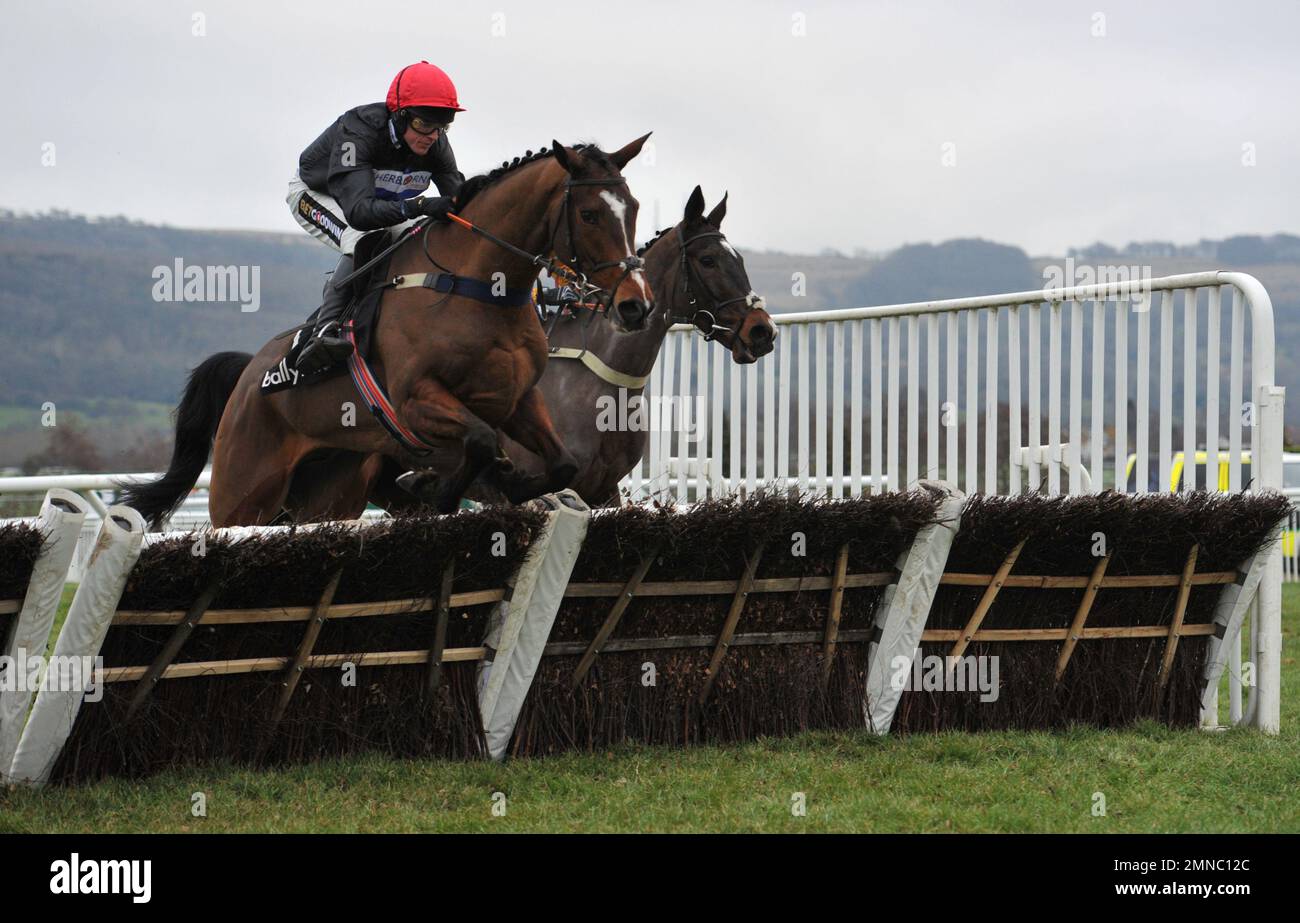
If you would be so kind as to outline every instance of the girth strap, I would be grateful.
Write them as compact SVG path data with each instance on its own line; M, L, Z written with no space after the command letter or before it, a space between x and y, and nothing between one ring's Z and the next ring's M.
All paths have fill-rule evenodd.
M575 359L580 361L599 378L610 384L630 389L643 389L649 380L649 376L634 376L619 372L608 365L590 350L567 347L551 347L548 352L551 359Z
M506 288L503 294L496 294L494 284L471 278L443 272L430 272L395 276L387 285L395 289L425 288L435 292L458 295L501 307L517 307L532 304L532 288Z
M356 340L352 322L348 321L342 327L343 333L354 346L354 351L348 359L349 372L356 387L370 411L399 444L416 456L424 456L429 454L433 446L423 440L400 421L382 386L374 376L368 364L361 355Z

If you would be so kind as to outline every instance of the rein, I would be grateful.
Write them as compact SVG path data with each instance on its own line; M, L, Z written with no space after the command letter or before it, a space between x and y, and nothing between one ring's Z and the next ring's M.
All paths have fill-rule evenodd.
M577 270L584 260L578 253L572 218L571 198L573 186L604 186L627 185L624 177L604 178L568 179L565 184L564 196L556 222L551 231L548 245L544 253L532 253L455 214L447 214L448 219L501 248L528 261L539 268L545 268L552 278L565 279L574 285L584 299L606 291L609 297L601 306L598 301L593 308L608 310L617 290L632 272L643 268L644 262L639 256L631 255L590 265L588 274ZM607 290L590 282L588 277L606 269L615 267L622 268L623 274L611 289ZM555 242L562 219L566 226L569 248L574 254L564 263L552 255L556 252ZM438 275L452 279L434 290L452 291L459 284L468 293L474 286L465 285L465 278L445 272ZM435 288L435 284L412 274L399 287L414 285Z
M608 268L621 267L624 273L609 291L605 302L578 301L575 305L598 312L608 310L617 290L631 273L644 267L643 259L635 255L594 263L587 274L575 270L584 260L577 252L571 205L572 186L607 186L626 185L624 177L605 178L567 179L559 216L565 223L573 256L565 263L552 256L532 253L457 215L449 213L446 218L499 247L545 270L554 278L568 280L579 292L584 300L607 290L589 282L589 276ZM440 265L428 252L427 233L434 223L433 219L425 218L412 225L384 249L344 278L331 281L336 290L341 290L355 279L362 277L409 239L425 233L425 255L442 271L434 273L415 273L393 278L382 287L403 288L422 287L448 295L454 294L504 307L514 307L531 303L531 288L497 294L493 284L452 273ZM547 252L555 254L555 241L561 222L558 218L551 230Z

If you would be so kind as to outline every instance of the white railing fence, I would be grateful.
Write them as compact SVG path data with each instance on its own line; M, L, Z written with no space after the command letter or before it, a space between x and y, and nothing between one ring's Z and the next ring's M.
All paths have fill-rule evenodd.
M670 333L647 389L650 446L644 459L622 483L629 497L687 500L782 482L840 497L941 478L966 491L1017 494L1043 482L1048 493L1085 493L1113 487L1131 492L1167 488L1175 455L1215 445L1228 453L1230 491L1256 486L1281 487L1281 390L1274 387L1273 324L1269 296L1254 278L1240 273L1209 272L1116 284L889 306L777 315L777 351L752 366L736 366L727 353L680 324ZM1218 488L1193 464L1185 469L1179 489ZM1254 471L1248 462L1268 438L1275 440L1267 471Z
M1050 494L1081 494L1115 487L1126 492L1170 491L1178 453L1184 459L1177 490L1282 489L1282 389L1274 385L1273 313L1269 296L1257 279L1243 273L1212 271L1153 279L910 304L779 315L775 354L743 368L683 324L670 332L646 392L650 433L646 456L621 485L629 498L683 502L781 483L839 498L941 479L967 492L1015 494L1038 489ZM1279 718L1282 555L1277 547L1268 558L1250 631L1252 660L1258 681L1243 712L1235 683L1230 719L1276 729ZM1220 483L1216 464L1196 464L1196 452L1210 446L1227 459L1226 483Z

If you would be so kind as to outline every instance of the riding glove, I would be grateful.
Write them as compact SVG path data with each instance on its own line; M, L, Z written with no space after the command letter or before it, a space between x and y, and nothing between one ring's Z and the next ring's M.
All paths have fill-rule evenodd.
M429 216L437 220L446 220L447 215L455 209L455 203L453 197L447 196L438 196L436 197L426 197L407 200L403 202L403 212L410 217L417 215Z

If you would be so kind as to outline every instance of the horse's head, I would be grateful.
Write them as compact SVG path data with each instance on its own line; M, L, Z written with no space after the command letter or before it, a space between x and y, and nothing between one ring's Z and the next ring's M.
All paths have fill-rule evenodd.
M566 147L553 141L556 162L567 172L559 202L551 216L553 250L559 260L608 293L608 313L617 328L629 332L646 328L653 305L653 295L633 246L638 205L620 170L640 152L648 134L609 154L592 146Z
M675 272L671 293L663 296L671 321L690 323L700 328L708 339L715 339L731 351L734 361L747 365L773 350L776 331L762 300L753 289L740 254L726 239L720 229L726 210L727 195L705 216L703 191L697 186L688 200L682 222L654 242L672 253L662 258L674 262L661 264L668 272Z

